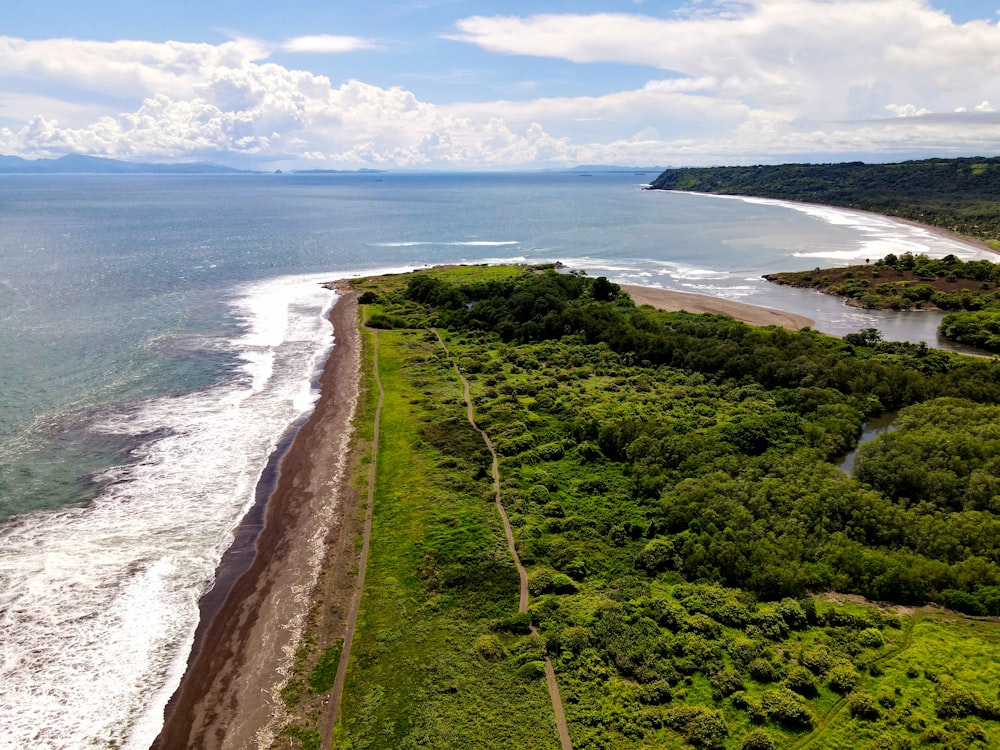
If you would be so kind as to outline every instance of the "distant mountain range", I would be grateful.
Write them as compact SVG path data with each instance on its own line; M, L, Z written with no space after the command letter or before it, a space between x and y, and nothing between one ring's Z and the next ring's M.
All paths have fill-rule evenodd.
M112 159L75 154L71 154L55 159L44 159L28 160L20 157L0 155L0 173L61 173L118 174L141 173L189 174L234 173L244 173L248 171L205 162L179 163L172 164L129 162Z

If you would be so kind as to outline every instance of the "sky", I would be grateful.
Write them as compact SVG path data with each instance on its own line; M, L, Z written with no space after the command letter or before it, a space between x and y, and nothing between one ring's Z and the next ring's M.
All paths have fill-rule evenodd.
M247 168L518 170L588 165L661 166L898 160L1000 154L1000 0L447 0L308 0L45 0L9 0L0 14L0 154L43 159L78 153L137 161L207 161Z

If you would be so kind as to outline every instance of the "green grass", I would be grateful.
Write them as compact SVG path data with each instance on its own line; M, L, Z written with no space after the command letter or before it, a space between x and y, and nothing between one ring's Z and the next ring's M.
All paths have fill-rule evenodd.
M424 331L380 332L380 373L386 393L377 468L374 524L366 585L342 704L338 746L356 748L442 747L553 748L558 744L543 681L525 682L516 671L541 653L528 637L496 633L500 648L488 661L474 649L478 639L489 634L492 621L517 611L517 576L506 552L496 509L488 502L490 486L479 443L468 440L461 386L435 340ZM442 428L455 433L455 441L442 440Z
M835 750L858 747L858 737L873 744L883 737L908 738L916 745L938 733L956 746L989 748L1000 746L1000 723L973 717L947 720L938 719L935 709L940 676L949 676L984 698L995 701L1000 680L1000 665L996 658L1000 644L1000 630L995 622L981 621L944 614L916 616L909 646L884 661L884 675L866 680L865 689L877 697L891 698L895 705L880 707L880 717L872 722L851 718L846 711L841 711L824 733L807 746L811 750ZM977 739L980 729L983 739Z
M323 694L329 692L334 685L343 646L343 641L339 638L336 643L323 651L308 678L308 683L310 691L315 694Z

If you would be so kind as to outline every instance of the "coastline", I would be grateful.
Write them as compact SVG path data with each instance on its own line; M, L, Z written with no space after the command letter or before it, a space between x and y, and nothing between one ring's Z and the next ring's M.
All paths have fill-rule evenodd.
M287 719L280 693L306 621L328 634L339 631L349 599L349 581L356 552L351 541L357 533L357 491L347 486L345 470L352 436L351 426L360 386L360 336L357 320L357 293L338 283L339 297L329 315L337 340L320 376L321 394L315 408L280 459L274 489L267 500L253 562L235 582L211 619L198 625L200 636L178 689L167 705L164 725L152 749L210 748L233 749L270 746ZM814 323L803 316L714 297L633 285L621 285L635 302L670 311L721 314L755 325L778 325L794 331Z
M768 202L779 205L785 205L796 211L796 206L814 207L829 209L846 213L878 218L920 229L938 238L965 245L996 255L1000 255L1000 248L980 239L961 234L947 228L868 210L828 204L743 194L708 193L704 192L655 188L646 188L651 190L730 199Z
M336 341L320 376L320 399L280 460L275 488L268 499L253 562L235 582L215 616L198 626L203 632L199 647L193 652L180 685L166 707L164 725L152 747L161 750L188 748L240 748L269 746L282 727L284 706L279 695L310 608L310 601L330 542L345 532L343 496L347 449L359 388L360 338L356 322L357 294L338 287L339 296L329 315Z

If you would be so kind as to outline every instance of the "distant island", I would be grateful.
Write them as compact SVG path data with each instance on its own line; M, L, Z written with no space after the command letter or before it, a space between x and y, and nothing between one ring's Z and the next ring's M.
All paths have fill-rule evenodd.
M988 242L996 249L1000 249L1000 157L971 157L950 159L932 159L884 164L868 164L861 162L825 164L796 164L667 169L650 183L650 189L671 190L762 197L822 204L864 210L939 227Z

